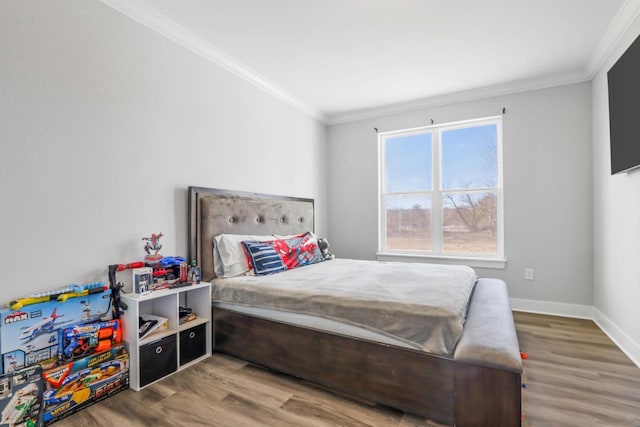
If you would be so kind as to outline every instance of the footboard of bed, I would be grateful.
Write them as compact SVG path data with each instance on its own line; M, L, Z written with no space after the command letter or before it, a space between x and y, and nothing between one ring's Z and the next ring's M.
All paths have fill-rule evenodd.
M334 390L421 416L450 426L471 427L520 426L520 374L425 353L419 351L280 322L214 306L213 314L215 351L226 353L263 366L310 381Z
M515 372L482 366L478 366L457 362L455 391L456 426L521 426L521 374Z

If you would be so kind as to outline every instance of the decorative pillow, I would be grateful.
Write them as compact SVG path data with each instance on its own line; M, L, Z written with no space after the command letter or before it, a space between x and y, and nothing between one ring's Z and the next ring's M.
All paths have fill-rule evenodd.
M279 239L261 242L247 241L242 241L248 260L247 264L253 265L254 272L258 275L271 274L290 269L323 261L325 260L312 233L308 232L286 239ZM273 255L278 255L281 265L278 264ZM262 257L269 262L264 266ZM268 246L272 250L267 250Z
M273 241L266 242L244 241L242 243L246 250L247 256L250 258L253 269L257 275L265 275L277 273L286 270L287 268L284 264L282 259L272 244Z
M281 253L281 255L285 264L289 269L320 262L324 260L322 253L318 246L316 237L311 232L307 232L291 238L281 240L288 248L288 253Z
M216 277L223 278L232 277L247 273L252 268L247 262L247 257L241 242L245 240L258 241L263 241L272 240L274 236L266 235L248 235L222 234L214 237L213 259L214 263L214 270Z

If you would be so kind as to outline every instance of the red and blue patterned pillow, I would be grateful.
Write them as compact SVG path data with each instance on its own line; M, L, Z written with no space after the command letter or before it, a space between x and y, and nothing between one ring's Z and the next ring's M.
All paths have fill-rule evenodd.
M291 269L319 262L324 261L323 256L312 233L308 232L291 238L259 242L257 241L242 241L248 260L249 265L252 266L256 275L263 275L272 274Z

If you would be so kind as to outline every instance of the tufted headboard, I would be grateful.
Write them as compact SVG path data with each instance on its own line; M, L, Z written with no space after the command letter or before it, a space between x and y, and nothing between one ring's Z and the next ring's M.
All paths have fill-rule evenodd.
M215 277L213 266L213 237L219 234L241 234L264 235L278 234L280 235L295 234L307 231L314 231L314 200L310 199L215 189L190 186L189 191L189 259L196 259L201 268L203 281L209 281Z

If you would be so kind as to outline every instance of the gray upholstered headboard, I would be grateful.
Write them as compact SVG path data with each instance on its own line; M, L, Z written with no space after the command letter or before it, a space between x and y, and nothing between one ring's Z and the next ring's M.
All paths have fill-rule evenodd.
M300 233L306 231L314 231L314 199L279 196L196 187L189 187L189 230L190 248L189 259L196 259L202 270L202 280L209 281L215 277L213 266L213 237L219 234L287 235Z

